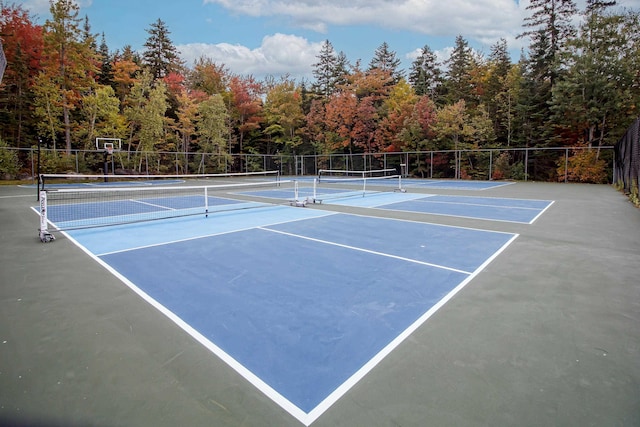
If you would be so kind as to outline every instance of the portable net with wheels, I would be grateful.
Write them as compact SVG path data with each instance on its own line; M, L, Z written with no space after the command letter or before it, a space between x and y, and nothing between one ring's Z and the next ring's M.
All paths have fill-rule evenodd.
M347 177L330 177L326 176L321 180L318 178L313 180L312 187L306 187L306 194L301 190L297 191L302 195L307 194L304 198L306 203L320 203L326 201L356 197L364 197L368 195L380 194L386 192L406 192L402 185L402 177L399 175L386 175L388 176L351 178Z
M198 215L207 217L213 214L273 206L273 203L242 200L236 196L245 192L293 186L291 181L273 180L227 184L205 185L194 186L190 185L155 185L138 187L134 186L87 188L59 188L40 191L40 220L39 237L44 243L55 239L49 230L61 231L85 228L109 226Z
M397 176L398 174L396 169L359 170L346 170L324 169L320 169L318 172L318 179L321 183L323 180L350 179L358 179L382 177Z

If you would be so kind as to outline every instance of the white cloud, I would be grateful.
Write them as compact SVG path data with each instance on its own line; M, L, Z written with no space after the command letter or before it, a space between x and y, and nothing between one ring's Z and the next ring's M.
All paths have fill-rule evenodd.
M50 8L50 0L24 0L20 2L23 8L34 14L41 15L48 15ZM76 0L76 4L81 8L91 7L93 0Z
M505 0L355 0L348 2L341 0L204 0L205 2L218 4L235 13L253 16L282 16L289 17L294 25L326 33L327 26L370 25L396 30L407 30L428 35L443 35L448 36L461 34L484 43L493 42L502 37L510 38L516 33L521 31L522 20L525 15L525 1Z
M259 48L252 49L241 45L234 45L226 43L211 44L197 43L186 44L177 46L183 60L190 66L198 59L202 57L208 58L220 65L224 64L232 73L242 75L253 75L258 79L270 74L276 76L288 74L293 78L311 77L312 65L316 60L322 43L311 43L302 37L277 33L273 35L265 36Z
M49 12L50 5L48 0L24 0L22 3L22 7L32 13L37 14L41 14Z

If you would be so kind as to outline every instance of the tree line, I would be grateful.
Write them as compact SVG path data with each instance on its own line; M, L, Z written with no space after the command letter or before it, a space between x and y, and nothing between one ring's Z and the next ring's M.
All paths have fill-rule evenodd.
M88 17L81 18L75 0L50 0L51 18L39 26L23 6L1 2L0 33L8 63L0 89L0 144L11 147L32 147L39 140L62 154L94 147L96 137L122 138L127 155L121 166L134 171L142 167L136 153L168 151L212 153L211 161L226 168L226 159L237 153L303 155L312 154L405 152L520 147L592 147L573 154L571 166L585 171L590 181L602 181L605 172L598 148L615 143L639 114L640 92L640 39L638 11L619 8L615 1L587 0L585 10L578 10L573 0L531 0L520 37L530 43L515 62L504 39L495 42L487 55L473 50L462 35L457 36L450 57L440 64L433 50L426 44L408 70L402 70L396 53L385 41L376 49L369 64L349 60L343 52L337 52L329 39L324 41L312 67L313 79L297 81L289 76L272 76L259 80L250 75L233 74L225 65L203 56L189 67L182 62L164 21L158 19L147 28L148 37L140 53L128 46L111 52L103 35L93 34ZM550 155L539 176L551 180L557 176L557 160ZM472 176L473 165L456 168L456 177ZM416 161L410 172L416 174L425 166Z

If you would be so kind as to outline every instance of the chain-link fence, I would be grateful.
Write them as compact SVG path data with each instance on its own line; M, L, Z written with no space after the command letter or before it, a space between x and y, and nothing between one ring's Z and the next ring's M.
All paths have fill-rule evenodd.
M613 182L627 193L638 192L638 185L640 181L640 116L628 129L625 135L614 145L615 158L613 170Z
M630 175L638 176L637 155L638 151L637 125L635 147L631 141L618 145L615 151L636 151L635 170L633 164L619 163L619 155L616 159L616 176L614 177L614 147L502 148L498 149L462 150L319 155L199 153L173 152L137 152L117 151L110 154L93 150L74 150L68 154L62 150L40 149L22 149L3 147L0 151L8 151L15 163L11 173L0 170L0 178L17 177L25 178L34 177L39 173L130 174L166 175L201 174L277 170L285 176L317 175L320 169L333 169L361 171L383 169L394 169L405 177L431 178L435 179L514 180L598 182L610 182L615 178L628 180Z

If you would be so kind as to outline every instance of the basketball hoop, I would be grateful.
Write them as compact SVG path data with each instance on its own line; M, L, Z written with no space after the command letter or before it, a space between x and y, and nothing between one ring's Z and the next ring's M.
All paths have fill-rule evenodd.
M111 147L106 147L106 150L107 154L112 155L114 150L113 146L109 146Z

